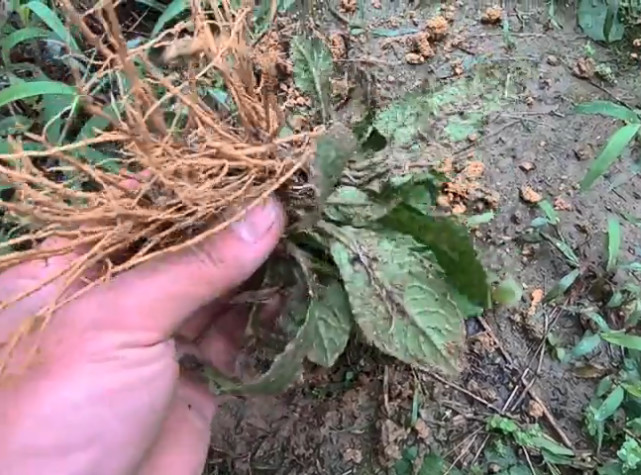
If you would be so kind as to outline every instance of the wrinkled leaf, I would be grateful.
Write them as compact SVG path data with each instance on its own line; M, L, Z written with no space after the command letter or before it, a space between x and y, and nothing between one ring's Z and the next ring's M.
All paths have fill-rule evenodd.
M611 272L616 267L621 245L621 229L619 220L614 216L608 216L608 240L607 244L608 256L607 260L606 271Z
M492 295L493 300L500 305L511 307L519 304L523 293L523 286L510 277L509 277L504 280L493 290Z
M336 281L320 291L318 296L310 303L308 316L312 342L312 347L307 354L308 360L325 367L331 367L344 350L349 338L353 321L347 296L341 284Z
M581 272L578 268L565 275L563 278L561 278L557 283L546 295L544 299L545 303L555 299L560 296L561 296L575 283L576 279L580 276Z
M625 125L612 134L604 148L596 159L592 163L586 175L582 181L580 186L583 191L589 189L596 180L604 174L617 159L639 131L641 124L637 123Z
M332 232L334 239L330 246L330 251L339 270L348 294L354 318L365 338L382 351L408 363L437 368L449 374L457 373L464 336L461 313L449 296L447 284L431 274L423 259L413 250L412 239L393 233L377 233L371 230L348 227L334 228Z
M330 84L329 80L333 70L333 62L331 53L323 41L317 38L308 39L303 36L295 36L291 42L291 56L294 64L293 69L294 80L297 87L305 94L316 97L322 111L323 122L327 122L329 118L329 114L328 110L330 93Z
M620 386L616 386L614 389L596 410L594 418L596 422L603 422L612 416L618 409L621 405L623 401L625 393L623 388Z
M354 135L347 127L340 123L336 123L330 127L326 133L317 140L315 157L312 166L312 180L319 191L321 203L325 201L333 191L338 183L345 167L357 148L357 142Z
M333 194L327 200L324 212L328 218L334 221L358 226L362 226L375 221L385 215L394 204L382 203L374 200L365 192L356 187L348 186L341 186L335 190Z
M460 293L468 298L472 303L485 307L488 301L489 291L485 270L478 259L470 237L466 229L450 218L426 216L408 205L400 204L380 220L381 224L388 228L411 236L418 242L427 246L434 255L438 263L445 273L447 279Z
M623 331L613 331L609 332L605 332L601 334L602 338L609 343L617 345L626 348L634 350L641 350L641 336L627 334Z
M597 334L592 334L588 332L582 338L572 350L572 357L577 358L584 356L592 352L598 347L601 342L601 337Z
M575 107L575 112L583 114L597 114L611 117L631 123L637 123L641 122L639 117L636 112L624 106L608 101L599 100L581 104Z

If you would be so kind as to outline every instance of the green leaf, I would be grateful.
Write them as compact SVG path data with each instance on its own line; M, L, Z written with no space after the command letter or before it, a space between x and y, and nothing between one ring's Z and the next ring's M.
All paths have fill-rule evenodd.
M608 169L617 159L639 131L641 124L635 123L625 125L612 134L606 145L597 158L593 162L581 183L581 190L585 191L590 188L595 181L605 173Z
M603 422L612 416L618 409L621 405L623 401L625 393L623 388L620 386L616 386L614 389L606 398L596 410L595 415L595 422Z
M400 204L378 222L388 228L412 237L418 242L427 246L434 255L439 265L443 270L447 278L456 289L473 303L485 307L488 301L489 291L485 270L478 259L470 237L467 230L450 218L428 216L405 204Z
M349 338L353 321L347 295L340 282L334 281L328 286L319 291L317 296L310 303L308 316L312 342L312 346L306 356L310 361L328 368L332 366L345 349Z
M424 458L420 469L419 470L418 475L435 475L444 473L446 469L445 460L440 456L434 453L430 453Z
M600 332L609 332L610 330L609 326L603 317L599 314L595 312L591 311L587 311L583 314L595 323Z
M558 214L551 203L547 200L543 200L538 203L539 208L543 211L549 224L556 225L560 223L560 219Z
M618 256L620 251L621 241L621 229L619 220L614 216L608 216L608 244L607 242L608 255L606 271L610 272L614 270L617 264Z
M164 12L167 7L166 5L156 0L136 0L136 2L149 7L159 12Z
M63 95L72 95L74 96L78 94L76 88L63 83L51 81L35 81L29 82L16 83L0 91L0 108L14 101L42 95L52 94Z
M540 232L540 235L549 242L553 244L564 256L568 264L572 267L578 268L580 265L580 261L578 257L567 242L561 239L557 239L544 232Z
M631 123L637 123L641 122L639 117L636 112L624 106L608 101L597 100L587 103L580 104L574 108L576 113L596 115L595 114L608 116Z
M608 0L580 0L578 8L578 22L584 33L590 38L596 41L614 42L622 39L625 28L620 19L618 13L618 2L611 2Z
M312 181L319 192L321 202L324 202L327 198L334 190L339 181L347 163L357 149L357 141L351 130L341 123L335 123L330 127L326 133L317 140L315 157L311 167L311 171Z
M291 41L291 56L294 64L293 69L294 80L297 87L305 94L316 97L321 109L323 122L327 122L329 118L330 77L333 71L333 62L331 53L323 41L317 38L309 39L302 36L296 36Z
M62 116L66 110L70 110L72 106L77 99L77 96L69 95L50 94L43 97L42 106L42 112L41 119L44 127L46 127L46 135L47 141L51 144L57 144L61 136L61 132L63 124Z
M451 374L457 373L464 337L463 321L461 313L448 294L448 287L446 283L433 275L426 263L413 249L416 245L412 239L395 233L378 233L364 228L339 227L326 228L332 235L330 251L339 270L348 294L354 318L366 340L382 351L407 363L436 368Z
M58 37L65 44L75 53L81 53L80 48L71 34L70 30L66 27L58 17L55 12L50 9L45 3L35 0L29 2L25 7L29 9L43 21Z
M575 283L576 279L580 276L581 272L578 268L563 276L559 281L545 296L544 301L547 302L551 301L562 295Z
M621 385L625 390L628 393L635 398L640 399L641 399L641 382L636 381L638 382L632 383L634 384L623 382L622 381Z
M601 338L599 334L592 334L586 331L586 333L575 347L573 348L571 353L572 357L577 358L584 356L592 352L599 346L601 342Z
M33 124L33 120L27 117L20 115L6 117L0 120L0 136L4 136L18 134L25 132L29 130Z
M22 42L32 40L44 38L50 38L53 36L51 32L40 28L32 27L29 27L17 30L5 37L0 43L0 48L2 51L2 60L4 65L7 66L11 65L10 56L11 50L17 45Z
M602 338L609 343L617 345L626 348L634 350L641 350L641 336L626 334L625 331L612 331L608 332L601 333Z
M348 186L341 186L335 190L333 194L328 198L324 211L325 215L330 219L337 222L359 226L363 226L379 219L386 214L394 204L382 203L374 200L365 192L356 187Z
M157 36L162 31L166 24L173 20L186 10L188 9L188 2L185 0L172 0L158 19L151 33L151 37Z
M496 214L492 211L487 212L476 215L471 216L466 219L466 223L467 227L471 228L475 228L483 224L486 224L493 220Z
M509 277L504 280L493 290L492 295L493 300L500 305L508 307L512 307L519 304L523 293L523 286L517 282L513 278Z

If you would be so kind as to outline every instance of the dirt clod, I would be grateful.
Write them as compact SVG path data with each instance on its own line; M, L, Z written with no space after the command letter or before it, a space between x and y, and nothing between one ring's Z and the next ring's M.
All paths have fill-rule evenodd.
M496 6L494 7L490 7L486 9L481 18L481 22L485 24L496 25L502 22L503 8Z
M548 55L546 59L547 64L551 65L552 66L556 66L560 64L560 61L558 57L554 55Z
M531 399L528 405L527 412L529 416L535 419L537 419L541 418L544 414L544 410L540 403L533 399Z
M524 185L520 190L520 195L521 199L527 203L535 204L539 202L543 199L541 194L535 191L532 187L528 185Z
M534 163L526 161L527 162L522 162L519 164L519 168L524 171L527 172L533 171L536 167Z
M434 56L435 53L431 46L429 42L429 34L425 32L421 32L411 37L411 44L412 52L419 54L423 59L423 61Z
M383 454L386 460L391 461L400 459L402 455L401 450L401 443L408 437L408 430L400 426L390 419L386 419L381 425L381 441L383 449Z
M424 63L425 62L425 58L421 55L417 53L415 53L409 52L411 53L406 53L405 57L405 61L409 64L414 65L419 65Z
M344 13L353 13L356 11L358 2L356 1L358 0L341 0L340 2L339 9Z
M528 317L533 317L535 314L539 305L543 301L544 293L543 289L537 288L532 291L531 296L531 301L530 306L527 313Z
M596 68L596 64L592 58L580 58L577 62L572 70L573 74L577 77L583 79L589 79L595 76Z
M357 449L353 448L347 448L343 455L344 460L349 463L360 464L363 460L363 456L361 451Z
M591 146L587 145L583 145L585 146L580 146L574 149L573 151L576 158L581 161L591 160L594 156L594 152Z
M415 430L419 438L425 440L429 439L430 435L431 435L431 431L429 427L425 421L423 419L419 418L416 422L414 426L414 430Z
M470 161L466 166L463 173L469 178L478 178L482 176L485 170L485 166L482 162L478 161Z
M441 39L447 35L449 28L449 24L447 20L442 16L437 16L427 21L426 28L429 33L432 40L437 40Z
M329 45L330 51L334 60L336 61L347 58L347 49L345 39L342 34L338 33L332 33L329 38Z
M568 202L563 198L559 196L554 199L554 207L556 210L563 211L570 211L573 209L571 204Z

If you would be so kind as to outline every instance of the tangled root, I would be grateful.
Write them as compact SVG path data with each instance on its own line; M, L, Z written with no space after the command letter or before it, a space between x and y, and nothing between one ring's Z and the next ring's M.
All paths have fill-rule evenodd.
M74 296L57 299L19 328L0 351L0 375L19 341L28 333L43 329L58 307L103 281L154 257L191 246L224 229L277 190L306 185L308 164L314 151L310 138L315 134L301 134L278 138L284 119L276 93L278 84L273 58L255 56L246 41L249 9L232 10L227 2L210 2L212 11L203 11L200 1L191 1L192 18L139 47L128 49L111 0L102 2L104 9L77 13L69 0L61 0L71 22L97 51L91 67L98 72L84 81L78 71L73 71L85 113L102 119L110 125L68 145L55 146L46 142L45 133L27 136L40 147L24 147L20 141L11 140L12 153L0 155L0 183L10 183L15 190L14 200L2 203L5 220L20 224L23 234L0 244L0 271L20 263L75 252L80 256L56 278L67 286L98 266L103 272ZM233 104L226 108L205 99L201 90L212 87L214 81L222 82ZM106 103L91 92L106 82L118 92ZM166 63L178 62L181 67L168 70L150 59L157 49L165 49L161 59ZM84 20L88 14L102 23L102 35L97 35ZM39 289L35 288L0 304L0 311ZM59 246L38 246L44 240L58 237ZM135 187L126 186L127 178L144 176ZM97 153L102 158L89 163L86 157Z

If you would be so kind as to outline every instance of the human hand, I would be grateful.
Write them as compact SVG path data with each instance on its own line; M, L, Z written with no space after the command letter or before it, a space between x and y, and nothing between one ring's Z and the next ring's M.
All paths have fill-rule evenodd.
M191 341L192 347L219 369L230 371L238 341L244 330L243 318L238 309L226 307L219 300L251 276L266 259L277 243L284 226L284 211L274 199L266 204L250 211L244 219L194 249L160 257L115 277L108 283L96 287L59 309L41 335L37 360L21 374L0 381L0 470L2 474L39 475L43 473L66 474L201 474L205 462L210 435L210 425L215 409L215 400L203 386L178 372L176 339ZM57 274L74 259L72 254L41 261L26 262L0 274L0 301L5 301ZM0 312L0 348L19 324L49 303L60 290L61 282L54 281L34 294ZM78 290L83 285L77 282L70 291Z

